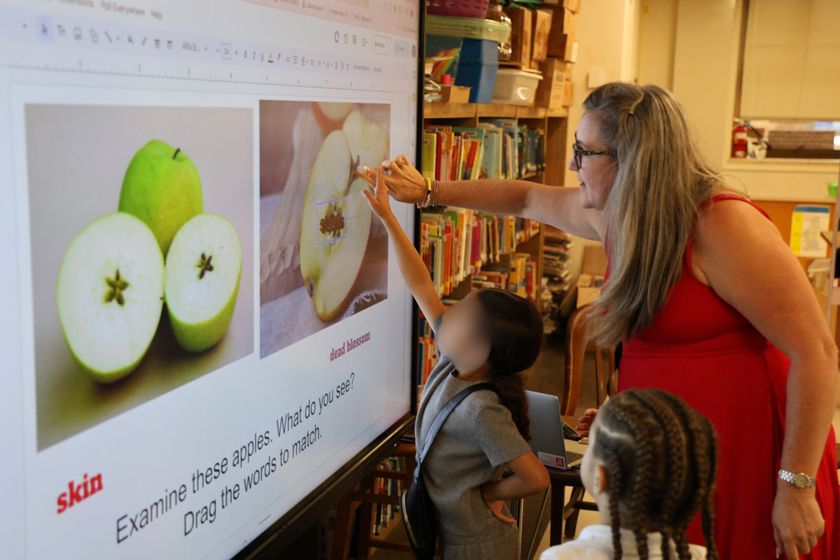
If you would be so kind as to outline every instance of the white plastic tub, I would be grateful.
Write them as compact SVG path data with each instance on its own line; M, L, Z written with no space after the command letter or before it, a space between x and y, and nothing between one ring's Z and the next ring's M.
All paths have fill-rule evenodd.
M537 71L533 71L521 70L513 68L499 68L493 92L492 99L493 102L522 105L533 105L538 85L543 76Z

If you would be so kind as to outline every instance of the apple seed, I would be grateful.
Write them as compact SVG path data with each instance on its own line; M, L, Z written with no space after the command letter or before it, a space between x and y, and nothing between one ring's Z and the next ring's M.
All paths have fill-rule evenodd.
M214 270L212 263L212 255L207 256L205 253L201 253L201 258L197 266L200 270L199 275L199 279L203 279L206 273Z
M128 282L121 278L119 269L116 269L114 278L110 278L106 277L106 283L110 289L106 294L105 299L106 304L116 300L119 305L124 305L124 298L123 293L130 285Z

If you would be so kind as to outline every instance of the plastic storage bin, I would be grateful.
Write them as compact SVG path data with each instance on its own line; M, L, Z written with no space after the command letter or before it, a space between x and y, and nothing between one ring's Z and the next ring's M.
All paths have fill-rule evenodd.
M521 70L510 68L502 68L498 70L492 97L493 102L522 105L534 105L537 88L543 76L538 72Z
M487 40L464 39L462 45L455 82L456 85L471 87L470 98L470 103L489 103L492 98L498 70L498 48L496 42Z
M489 4L489 0L428 0L426 8L428 14L448 16L454 16L478 18L484 18L487 12Z

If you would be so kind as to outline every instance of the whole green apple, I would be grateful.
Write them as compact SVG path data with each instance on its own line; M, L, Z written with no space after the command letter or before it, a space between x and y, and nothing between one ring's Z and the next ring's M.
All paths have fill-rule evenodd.
M164 262L158 243L149 227L134 216L124 213L112 213L95 220L74 237L66 250L57 279L57 310L65 339L73 357L96 381L111 382L126 375L136 368L149 348L158 326L162 311L164 290Z
M236 303L242 266L242 249L236 229L227 219L215 214L200 214L187 221L175 235L166 258L165 298L174 336L183 349L194 352L203 351L215 345L227 331Z
M150 141L134 155L126 170L121 190L118 210L135 215L149 226L157 239L164 256L167 254L172 239L181 226L191 218L203 211L203 198L200 177L195 165L185 153L161 140Z

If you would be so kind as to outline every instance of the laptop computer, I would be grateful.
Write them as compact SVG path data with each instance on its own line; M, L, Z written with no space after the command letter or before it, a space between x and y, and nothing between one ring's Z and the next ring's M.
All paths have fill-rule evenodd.
M585 445L565 438L560 405L558 397L554 395L530 391L526 391L532 437L530 443L532 449L542 463L548 467L565 470L578 466L582 459L585 449ZM566 449L568 447L577 450Z

